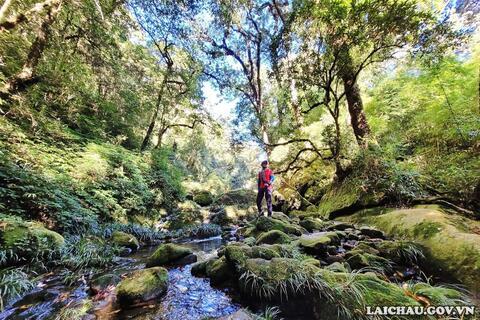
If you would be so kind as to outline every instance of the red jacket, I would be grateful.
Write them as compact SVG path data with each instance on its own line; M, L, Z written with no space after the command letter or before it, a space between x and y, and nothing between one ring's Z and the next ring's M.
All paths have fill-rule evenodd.
M274 188L273 187L271 183L273 174L271 169L267 168L268 169L262 170L260 171L258 175L258 187L262 189L267 187L270 189Z

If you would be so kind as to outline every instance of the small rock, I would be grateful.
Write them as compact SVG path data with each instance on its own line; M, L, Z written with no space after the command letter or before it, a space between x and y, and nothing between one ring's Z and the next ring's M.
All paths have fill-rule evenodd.
M190 254L173 262L172 263L172 264L180 266L188 265L193 263L197 262L197 256L194 254Z
M353 233L348 233L347 235L347 239L350 240L356 240L356 241L360 240L360 238L357 234Z
M345 261L344 255L343 254L340 254L336 255L330 255L324 260L328 263L326 264L331 264L336 262L340 262L340 263Z
M327 246L327 252L331 255L335 255L337 252L337 247L333 246Z
M182 293L184 293L188 291L188 288L184 286L178 285L176 285L177 289Z

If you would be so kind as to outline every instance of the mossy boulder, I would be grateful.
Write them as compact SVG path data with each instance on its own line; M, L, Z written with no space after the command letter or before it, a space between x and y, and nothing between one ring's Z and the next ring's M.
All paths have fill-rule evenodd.
M148 259L146 264L148 268L149 267L159 266L178 263L182 259L192 254L192 249L179 245L171 243L166 243L168 244L163 244L158 247L155 251Z
M201 206L207 206L211 205L214 201L213 195L208 191L201 191L194 195L193 200L193 201Z
M255 224L257 230L264 232L274 230L278 230L288 234L298 235L302 235L302 234L307 232L306 230L298 225L291 223L285 222L281 220L263 216L260 216L257 220Z
M0 221L2 228L0 228L0 238L2 250L11 250L19 259L27 261L31 259L34 256L42 255L45 252L60 249L65 243L64 238L58 233L44 227L41 223L35 222L28 222L9 220Z
M191 274L194 276L198 277L202 277L206 276L206 267L209 261L212 260L216 260L214 259L209 259L211 260L207 260L194 263L191 268Z
M480 222L472 220L456 215L446 213L436 206L425 206L411 209L395 210L365 210L350 216L341 218L353 222L374 226L388 235L400 237L417 242L423 247L426 259L430 263L425 267L430 267L432 272L443 273L454 277L465 285L475 294L480 294L480 247L480 234L475 230L480 230Z
M139 249L140 245L140 244L136 237L130 234L124 232L118 231L114 231L112 234L112 241L115 245L128 248L134 251Z
M288 211L288 216L292 218L304 219L308 217L314 217L318 215L317 213L313 212L304 211L298 210L293 210L289 212Z
M283 221L289 223L291 222L291 220L289 216L281 212L273 212L271 217L275 219Z
M312 217L309 217L305 218L299 222L299 225L304 228L310 232L312 232L315 230L321 230L325 228L328 224L322 221L321 219Z
M354 228L353 224L348 223L344 222L336 222L332 224L326 229L333 231L343 231L347 229L352 229Z
M224 255L228 263L237 270L241 270L244 266L247 259L251 258L252 254L252 248L246 245L240 244L230 244L225 247L224 251Z
M168 272L165 268L159 267L154 267L141 270L137 270L132 273L126 278L119 283L116 289L116 295L121 307L127 307L127 308L133 304L140 302L144 302L162 296L167 292L168 284Z
M221 258L210 260L206 263L205 268L206 275L210 278L211 283L214 285L218 285L223 283L231 279L234 273L231 267L228 263L225 257L221 257Z
M251 256L253 258L260 258L268 260L271 260L272 258L281 257L277 250L274 250L277 248L270 246L266 245L262 245L260 246L254 246L252 247Z
M289 236L285 233L281 231L277 230L273 230L260 234L256 242L256 244L286 244L291 242L291 237Z
M95 294L103 290L107 289L107 287L113 285L113 286L118 284L122 279L119 275L110 273L102 275L101 275L92 279L90 283L90 290Z
M299 240L299 245L308 253L317 254L321 254L326 253L328 245L334 245L339 244L339 238L337 232L316 232L318 233L306 234L301 236Z
M390 270L392 266L391 261L387 259L368 252L364 252L360 250L352 250L345 255L346 261L350 266L352 270L356 270L368 267L373 268L380 270Z
M247 245L252 246L256 244L256 239L253 237L248 237L244 239L243 242L244 243Z

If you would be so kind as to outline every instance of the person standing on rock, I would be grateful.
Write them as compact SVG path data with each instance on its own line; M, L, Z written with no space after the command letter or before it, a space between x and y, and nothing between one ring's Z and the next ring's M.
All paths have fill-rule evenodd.
M258 184L257 205L259 216L263 215L262 204L264 197L267 204L267 208L268 216L272 216L272 196L274 176L272 171L269 167L269 162L266 160L261 163L262 170L258 174Z

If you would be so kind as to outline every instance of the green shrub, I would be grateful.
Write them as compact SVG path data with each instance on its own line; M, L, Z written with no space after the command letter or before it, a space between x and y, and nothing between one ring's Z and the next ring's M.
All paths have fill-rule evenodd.
M166 206L172 206L173 202L183 199L185 195L185 191L181 183L183 177L183 173L179 168L181 167L175 163L177 162L171 160L174 156L173 152L165 148L152 151L151 154L152 161L150 173L151 182L151 186L161 189L164 196Z
M0 271L0 311L3 311L6 305L7 305L15 299L26 293L34 288L34 282L29 279L28 275L24 272L22 268L16 268L14 269L5 269Z

